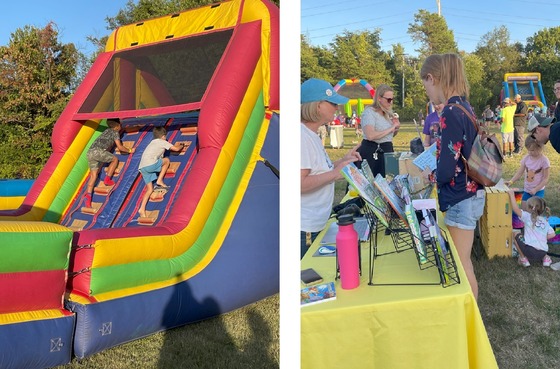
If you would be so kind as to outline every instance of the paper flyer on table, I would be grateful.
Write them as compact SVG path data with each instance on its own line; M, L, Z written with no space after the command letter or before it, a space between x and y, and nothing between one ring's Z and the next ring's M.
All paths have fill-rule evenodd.
M422 172L428 167L431 171L435 170L437 165L436 156L436 143L427 148L412 161Z

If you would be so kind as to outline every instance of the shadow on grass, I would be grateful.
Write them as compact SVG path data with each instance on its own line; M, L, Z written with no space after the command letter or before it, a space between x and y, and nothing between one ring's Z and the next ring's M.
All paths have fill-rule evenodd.
M255 368L270 369L279 367L279 363L270 352L275 340L266 319L255 305L244 308L228 314L228 319L225 319L217 302L211 296L198 301L193 297L188 287L181 288L167 304L164 325L170 328L177 326L177 322L184 318L206 320L165 331L159 357L157 368L165 369L194 368ZM214 318L205 319L214 315Z

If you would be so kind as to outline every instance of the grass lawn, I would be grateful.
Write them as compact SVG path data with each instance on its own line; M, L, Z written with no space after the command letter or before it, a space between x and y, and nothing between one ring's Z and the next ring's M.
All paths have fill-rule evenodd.
M494 258L490 260L483 254L478 259L473 257L475 272L479 285L479 296L478 305L499 367L505 369L544 369L560 367L560 293L557 289L560 284L560 273L537 264L525 269L512 258ZM551 161L550 180L545 192L545 199L551 210L551 215L560 216L560 155L547 143L544 153ZM394 140L395 152L409 151L410 140L418 135L412 123L404 123ZM331 149L328 137L325 145L332 160L342 157L353 146L361 141L352 129L345 129L344 136L345 147L341 149ZM505 160L503 179L510 179L518 168L520 160L528 151L524 150L521 155ZM335 204L341 201L347 184L343 179L336 183ZM560 245L550 245L550 252L560 254ZM515 187L523 187L523 180L516 182ZM490 131L499 134L498 128L494 125ZM559 258L552 257L553 262L559 262Z
M73 359L71 363L57 368L62 369L184 369L220 368L243 369L249 368L264 369L279 368L279 295L276 295L227 314L211 319L162 332L109 349L82 360Z

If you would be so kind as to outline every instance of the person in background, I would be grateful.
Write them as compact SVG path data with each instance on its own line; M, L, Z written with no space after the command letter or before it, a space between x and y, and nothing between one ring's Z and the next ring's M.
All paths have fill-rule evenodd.
M422 111L423 110L419 110L417 117L418 117L419 124L422 126L424 126L425 122L424 119L424 115Z
M134 151L133 147L130 149L122 145L119 132L121 128L121 124L119 119L107 119L108 128L93 142L88 150L87 155L88 164L90 171L86 193L84 197L85 201L85 207L91 208L92 204L92 197L95 184L99 174L99 171L103 163L110 163L107 169L103 183L107 186L112 186L116 183L111 179L118 165L118 158L109 151L115 146L117 147L121 153L127 153L132 154Z
M494 113L491 108L488 104L485 108L485 109L482 114L483 116L484 128L488 128L493 121L494 119Z
M517 94L514 99L516 106L514 117L514 149L513 154L519 154L522 150L525 139L525 128L527 124L527 118L528 108L524 101L521 100L521 95Z
M392 142L393 138L398 132L400 125L399 117L392 110L394 96L392 88L385 84L380 84L376 89L373 104L365 108L361 117L361 123L363 138L361 145L358 151L362 158L366 159L371 170L374 176L380 174L385 177L385 170L384 153L391 153L394 151Z
M525 146L529 153L522 158L519 168L510 180L504 183L509 186L524 176L524 190L522 198L521 208L527 212L526 202L529 198L535 196L544 198L545 188L549 180L550 166L550 161L543 153L543 145L537 142L536 139L531 136L527 136L525 140Z
M435 104L447 104L442 111L441 121L446 123L441 125L439 137L436 142L438 150L437 157L437 167L435 173L437 185L439 210L444 212L444 221L465 271L474 296L478 298L478 286L471 258L471 253L476 225L483 212L485 200L485 192L483 186L477 183L466 174L465 165L461 159L461 155L468 158L472 149L472 145L477 134L477 129L470 118L457 104L461 105L470 115L475 116L468 101L469 93L469 88L462 59L456 54L435 54L427 57L419 72L425 89L430 100Z
M511 102L510 98L505 98L503 102L503 107L501 113L502 117L501 122L502 146L504 156L512 157L514 142L514 115L516 107L514 103Z
M556 80L553 87L553 91L558 101L556 102L555 106L553 111L554 111L553 115L556 119L556 121L560 121L560 105L558 102L560 102L560 80ZM548 110L552 111L552 108Z
M535 115L528 121L528 130L531 134L531 137L535 138L541 145L545 145L549 140L554 148L560 154L560 124L556 124L556 117L547 117L540 115Z
M514 237L514 241L519 254L518 259L518 263L526 268L530 266L530 260L535 260L542 261L543 267L549 267L552 261L548 253L548 239L554 238L556 234L554 230L550 225L547 219L543 214L550 215L550 209L547 207L544 199L536 196L531 197L527 201L527 210L520 209L517 204L515 198L515 194L513 190L508 190L512 211L524 222L523 234L519 233Z
M494 121L497 125L498 124L501 122L501 112L502 108L501 105L497 105L495 109L495 114Z
M423 141L424 147L428 147L435 143L440 129L440 118L442 110L443 110L444 104L434 104L434 111L427 116L425 122L423 129L423 133L425 136Z
M332 162L324 148L317 132L320 126L330 121L334 112L339 104L345 104L349 99L338 94L327 81L312 78L305 81L301 86L301 206L301 258L303 258L309 247L321 230L325 228L331 213L334 199L334 182L342 178L341 169L348 164L361 159L356 147L350 150L342 159Z

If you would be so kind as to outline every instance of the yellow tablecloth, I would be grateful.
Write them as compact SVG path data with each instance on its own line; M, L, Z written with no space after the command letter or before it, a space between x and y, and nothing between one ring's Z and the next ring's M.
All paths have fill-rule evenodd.
M457 369L468 368L490 369L498 367L477 305L459 260L455 257L461 283L444 288L440 285L400 285L394 286L368 285L368 271L369 243L362 243L362 274L359 287L352 290L342 290L339 280L335 282L337 296L335 300L301 308L301 369L327 368L410 369L415 368L438 369ZM412 249L406 251L378 256L375 261L373 284L409 283L437 283L439 279L436 268L420 270L414 252ZM314 268L326 282L335 281L335 257L312 257L319 247L322 234L317 239L301 262L301 269ZM391 237L379 234L378 239L379 253L394 250ZM452 244L453 254L457 254Z

